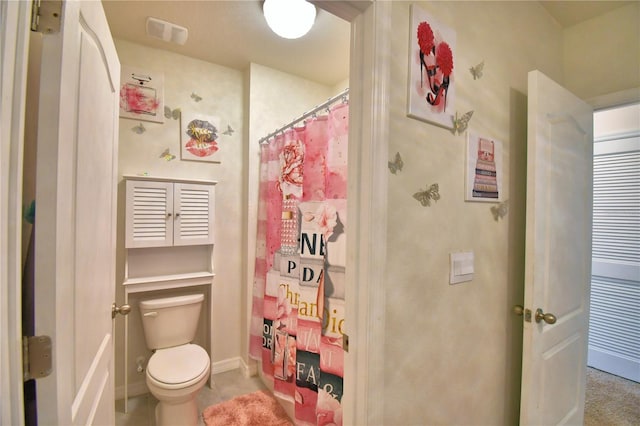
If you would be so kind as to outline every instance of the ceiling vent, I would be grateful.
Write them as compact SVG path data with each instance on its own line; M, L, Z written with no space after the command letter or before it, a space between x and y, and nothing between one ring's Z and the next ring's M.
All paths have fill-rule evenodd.
M181 45L185 43L188 37L188 31L186 28L164 21L152 17L148 17L146 23L146 32L149 36Z

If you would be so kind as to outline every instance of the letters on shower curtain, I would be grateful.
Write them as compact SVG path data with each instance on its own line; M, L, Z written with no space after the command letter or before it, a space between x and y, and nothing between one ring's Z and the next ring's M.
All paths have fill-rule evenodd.
M342 344L344 328L345 263L346 257L348 104L344 103L331 108L327 115L308 120L303 127L289 129L261 149L261 160L256 257L250 351L252 357L261 361L264 376L274 384L275 395L295 402L296 423L309 425L342 424L342 406L344 363Z

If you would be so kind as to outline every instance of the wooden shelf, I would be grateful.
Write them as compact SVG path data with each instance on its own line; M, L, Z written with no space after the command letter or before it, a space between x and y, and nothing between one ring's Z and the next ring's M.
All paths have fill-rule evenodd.
M204 271L198 272L179 274L143 277L129 278L125 280L123 284L127 293L132 293L165 289L169 289L202 285L212 285L215 273Z

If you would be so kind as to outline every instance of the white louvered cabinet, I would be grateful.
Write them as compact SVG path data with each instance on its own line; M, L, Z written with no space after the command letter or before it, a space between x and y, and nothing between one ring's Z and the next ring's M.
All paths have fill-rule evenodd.
M124 269L122 279L124 290L124 302L137 310L137 303L143 298L199 293L204 294L207 301L202 320L205 332L204 347L211 348L211 328L212 308L214 304L212 287L215 277L213 257L215 241L215 181L139 176L124 176L124 232ZM138 342L145 342L141 324L137 321L129 326L129 316L125 316L124 351L124 388L125 410L127 405L129 377L135 377L136 357L146 349Z
M126 233L125 248L162 247L207 244L213 244L214 238L214 214L215 182L198 183L130 178L126 178Z
M213 254L215 234L215 181L174 179L142 176L124 176L125 184L125 266L123 283L128 292L133 292L210 284L214 275Z

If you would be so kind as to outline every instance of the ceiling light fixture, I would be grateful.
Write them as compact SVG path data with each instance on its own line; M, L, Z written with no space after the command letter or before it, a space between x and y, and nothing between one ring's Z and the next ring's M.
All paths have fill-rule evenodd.
M316 9L314 5L304 0L265 0L263 6L264 16L271 30L281 37L289 39L296 39L303 36L310 30L314 23L316 15Z

